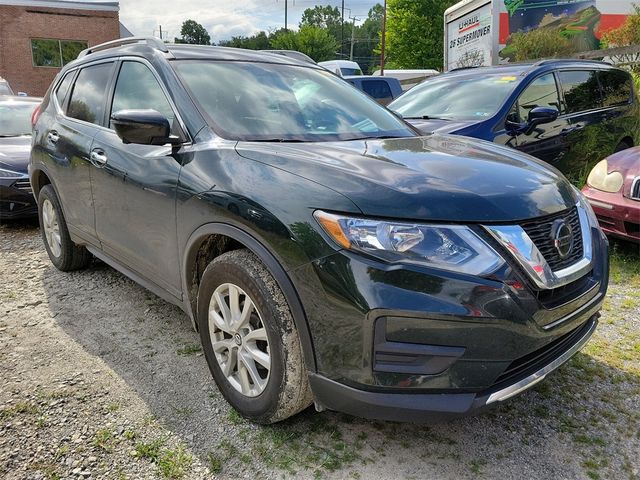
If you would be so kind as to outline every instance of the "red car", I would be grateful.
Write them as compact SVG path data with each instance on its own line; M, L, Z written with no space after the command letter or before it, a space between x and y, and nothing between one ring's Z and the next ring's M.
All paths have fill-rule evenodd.
M598 163L590 173L583 191L593 208L601 227L606 234L635 242L640 244L640 147L635 147L614 154Z

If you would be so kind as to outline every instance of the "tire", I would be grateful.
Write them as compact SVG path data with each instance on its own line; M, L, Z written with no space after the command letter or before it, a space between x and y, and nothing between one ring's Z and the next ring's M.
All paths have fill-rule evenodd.
M632 145L630 145L625 142L620 142L616 147L614 151L614 153L617 153L626 149L632 148Z
M62 271L70 271L84 268L90 263L92 256L84 246L77 245L71 240L59 200L52 186L48 184L41 189L38 198L38 217L43 241L50 260L56 268Z
M269 424L283 420L308 407L313 402L298 333L289 307L282 292L273 277L261 261L248 250L242 249L226 253L214 259L204 271L198 293L197 311L199 332L209 368L220 391L229 404L247 419L260 424ZM238 303L233 307L234 290L237 294Z

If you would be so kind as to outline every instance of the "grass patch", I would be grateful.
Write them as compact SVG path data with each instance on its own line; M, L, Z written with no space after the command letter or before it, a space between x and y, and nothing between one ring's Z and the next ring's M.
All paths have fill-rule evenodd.
M33 415L39 413L39 410L36 405L31 402L21 401L13 405L4 409L0 410L0 420L4 420L9 419L17 415L22 414L29 414Z
M116 442L115 438L112 431L108 429L101 429L96 431L92 444L93 446L102 450L106 452L113 452Z
M215 475L221 473L223 468L223 463L221 458L217 455L210 451L207 456L208 464L210 472Z
M165 439L157 439L150 442L140 442L135 445L136 457L143 458L149 460L157 466L159 476L168 479L180 479L184 477L192 464L192 456L188 454L182 445L178 445L175 449L164 448Z
M202 352L202 348L201 345L197 344L187 344L177 350L177 354L181 356L186 356L193 355L197 353Z
M140 442L135 445L135 451L137 456L141 458L145 458L153 462L157 461L162 447L164 444L164 439L157 439L151 442Z
M243 422L243 417L234 409L232 407L228 414L228 420L233 424L237 425Z
M610 266L610 280L616 284L623 284L635 287L640 287L640 252L637 246L627 243L613 241L611 245Z
M179 479L183 478L190 467L192 463L192 456L185 451L183 446L179 445L176 449L166 449L162 451L157 461L158 471L163 478L172 479Z

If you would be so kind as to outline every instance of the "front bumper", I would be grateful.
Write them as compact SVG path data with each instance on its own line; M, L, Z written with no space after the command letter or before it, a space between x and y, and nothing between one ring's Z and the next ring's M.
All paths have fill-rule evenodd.
M342 251L291 272L306 310L314 346L317 370L309 375L317 406L365 417L392 420L432 420L467 414L474 410L506 399L535 384L567 360L585 344L593 333L608 284L608 255L606 238L597 230L593 230L593 269L580 280L553 290L536 291L514 265L507 267L499 279L472 278L447 272L385 265Z
M620 193L609 193L600 191L587 186L582 191L588 199L597 217L603 231L608 235L634 242L640 243L640 201L627 198Z
M577 340L566 350L561 353L546 365L523 376L513 383L475 393L420 393L406 394L375 392L354 388L315 374L310 374L310 383L315 397L316 403L326 408L365 418L407 422L434 421L441 421L471 414L491 404L506 400L534 386L549 374L567 361L585 345L591 337L597 325L597 315L593 316L580 330Z
M23 181L17 181L13 180L7 181L0 181L0 219L6 219L27 218L37 216L37 205L30 186L28 178Z

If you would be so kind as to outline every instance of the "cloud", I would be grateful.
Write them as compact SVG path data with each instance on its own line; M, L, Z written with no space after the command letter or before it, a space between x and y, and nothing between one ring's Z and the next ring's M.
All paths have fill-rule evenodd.
M193 19L205 27L215 42L238 35L251 35L261 30L281 27L283 22L283 15L280 11L284 4L275 0L210 0L206 3L201 0L120 0L120 21L135 35L143 36L158 35L158 27L162 25L163 37L171 40L175 37L179 37L182 23L188 19Z

